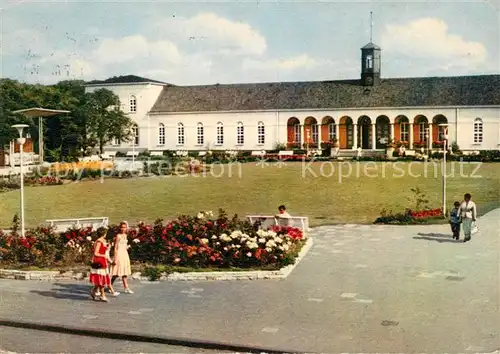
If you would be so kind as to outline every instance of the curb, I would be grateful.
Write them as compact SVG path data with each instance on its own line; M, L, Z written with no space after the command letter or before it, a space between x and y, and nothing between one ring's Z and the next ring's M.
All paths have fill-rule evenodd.
M175 338L152 336L123 332L119 332L100 329L91 329L79 327L69 327L65 326L41 323L31 322L13 321L4 319L0 319L0 326L52 332L67 334L111 339L161 344L202 349L221 350L230 352L267 354L290 353L299 353L295 351L285 351L236 345L227 343L220 343L208 341L193 340L180 338Z
M178 273L172 273L167 275L163 275L158 279L161 281L189 281L212 280L247 280L270 279L284 279L288 277L298 264L302 260L313 245L313 239L309 237L296 258L294 263L275 271L249 271L227 272L200 272ZM71 271L62 273L59 271L29 271L0 269L0 279L31 280L47 280L51 281L58 280L83 280L87 275L83 272L75 273ZM150 281L148 277L143 276L139 273L134 273L131 278L142 282L155 283L158 281Z

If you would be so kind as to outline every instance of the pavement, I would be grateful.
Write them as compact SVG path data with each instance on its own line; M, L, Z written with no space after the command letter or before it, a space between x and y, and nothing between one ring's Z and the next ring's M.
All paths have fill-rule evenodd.
M467 243L452 241L449 225L423 225L401 226L379 225L341 225L313 228L314 246L288 278L280 280L171 282L131 282L135 294L123 294L107 303L94 302L89 299L87 282L58 282L1 280L0 285L0 349L18 352L205 352L214 349L218 352L314 352L322 353L379 352L492 353L500 348L500 208L478 219L480 231ZM107 333L107 338L97 338L87 331ZM51 332L39 331L44 326L51 326Z

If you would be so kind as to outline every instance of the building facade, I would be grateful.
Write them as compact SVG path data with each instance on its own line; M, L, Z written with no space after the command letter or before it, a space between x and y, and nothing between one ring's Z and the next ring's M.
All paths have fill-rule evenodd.
M91 82L86 85L87 92L106 87L119 96L123 109L135 122L133 142L116 141L106 146L106 151L116 151L213 150L272 150L278 144L293 148L314 148L324 143L337 143L340 149L354 149L383 150L389 142L402 142L410 149L441 148L447 129L449 143L455 142L463 151L490 150L500 149L500 75L488 75L453 77L398 78L394 79L381 78L381 49L371 42L361 49L361 78L356 80L243 84L195 86L178 86L135 76L126 76Z

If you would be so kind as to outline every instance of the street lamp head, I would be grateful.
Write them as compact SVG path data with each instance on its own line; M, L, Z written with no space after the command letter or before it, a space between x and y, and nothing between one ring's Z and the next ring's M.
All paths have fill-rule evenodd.
M29 127L29 125L25 124L15 124L17 125L13 125L10 127L17 129L19 134L20 138L23 138L23 131L24 129Z

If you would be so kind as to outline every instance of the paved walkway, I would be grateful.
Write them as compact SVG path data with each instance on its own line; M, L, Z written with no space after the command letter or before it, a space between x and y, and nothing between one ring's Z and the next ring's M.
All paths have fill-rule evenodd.
M107 304L89 301L87 283L62 282L2 281L0 318L107 330L226 343L285 351L334 353L341 352L436 352L461 353L492 352L500 348L500 236L500 208L479 219L480 232L468 243L452 241L448 225L416 226L392 226L346 225L314 228L315 246L287 279L258 281L147 283L133 282L135 295L123 295ZM8 339L2 345L6 351L38 351L35 343L10 343Z

